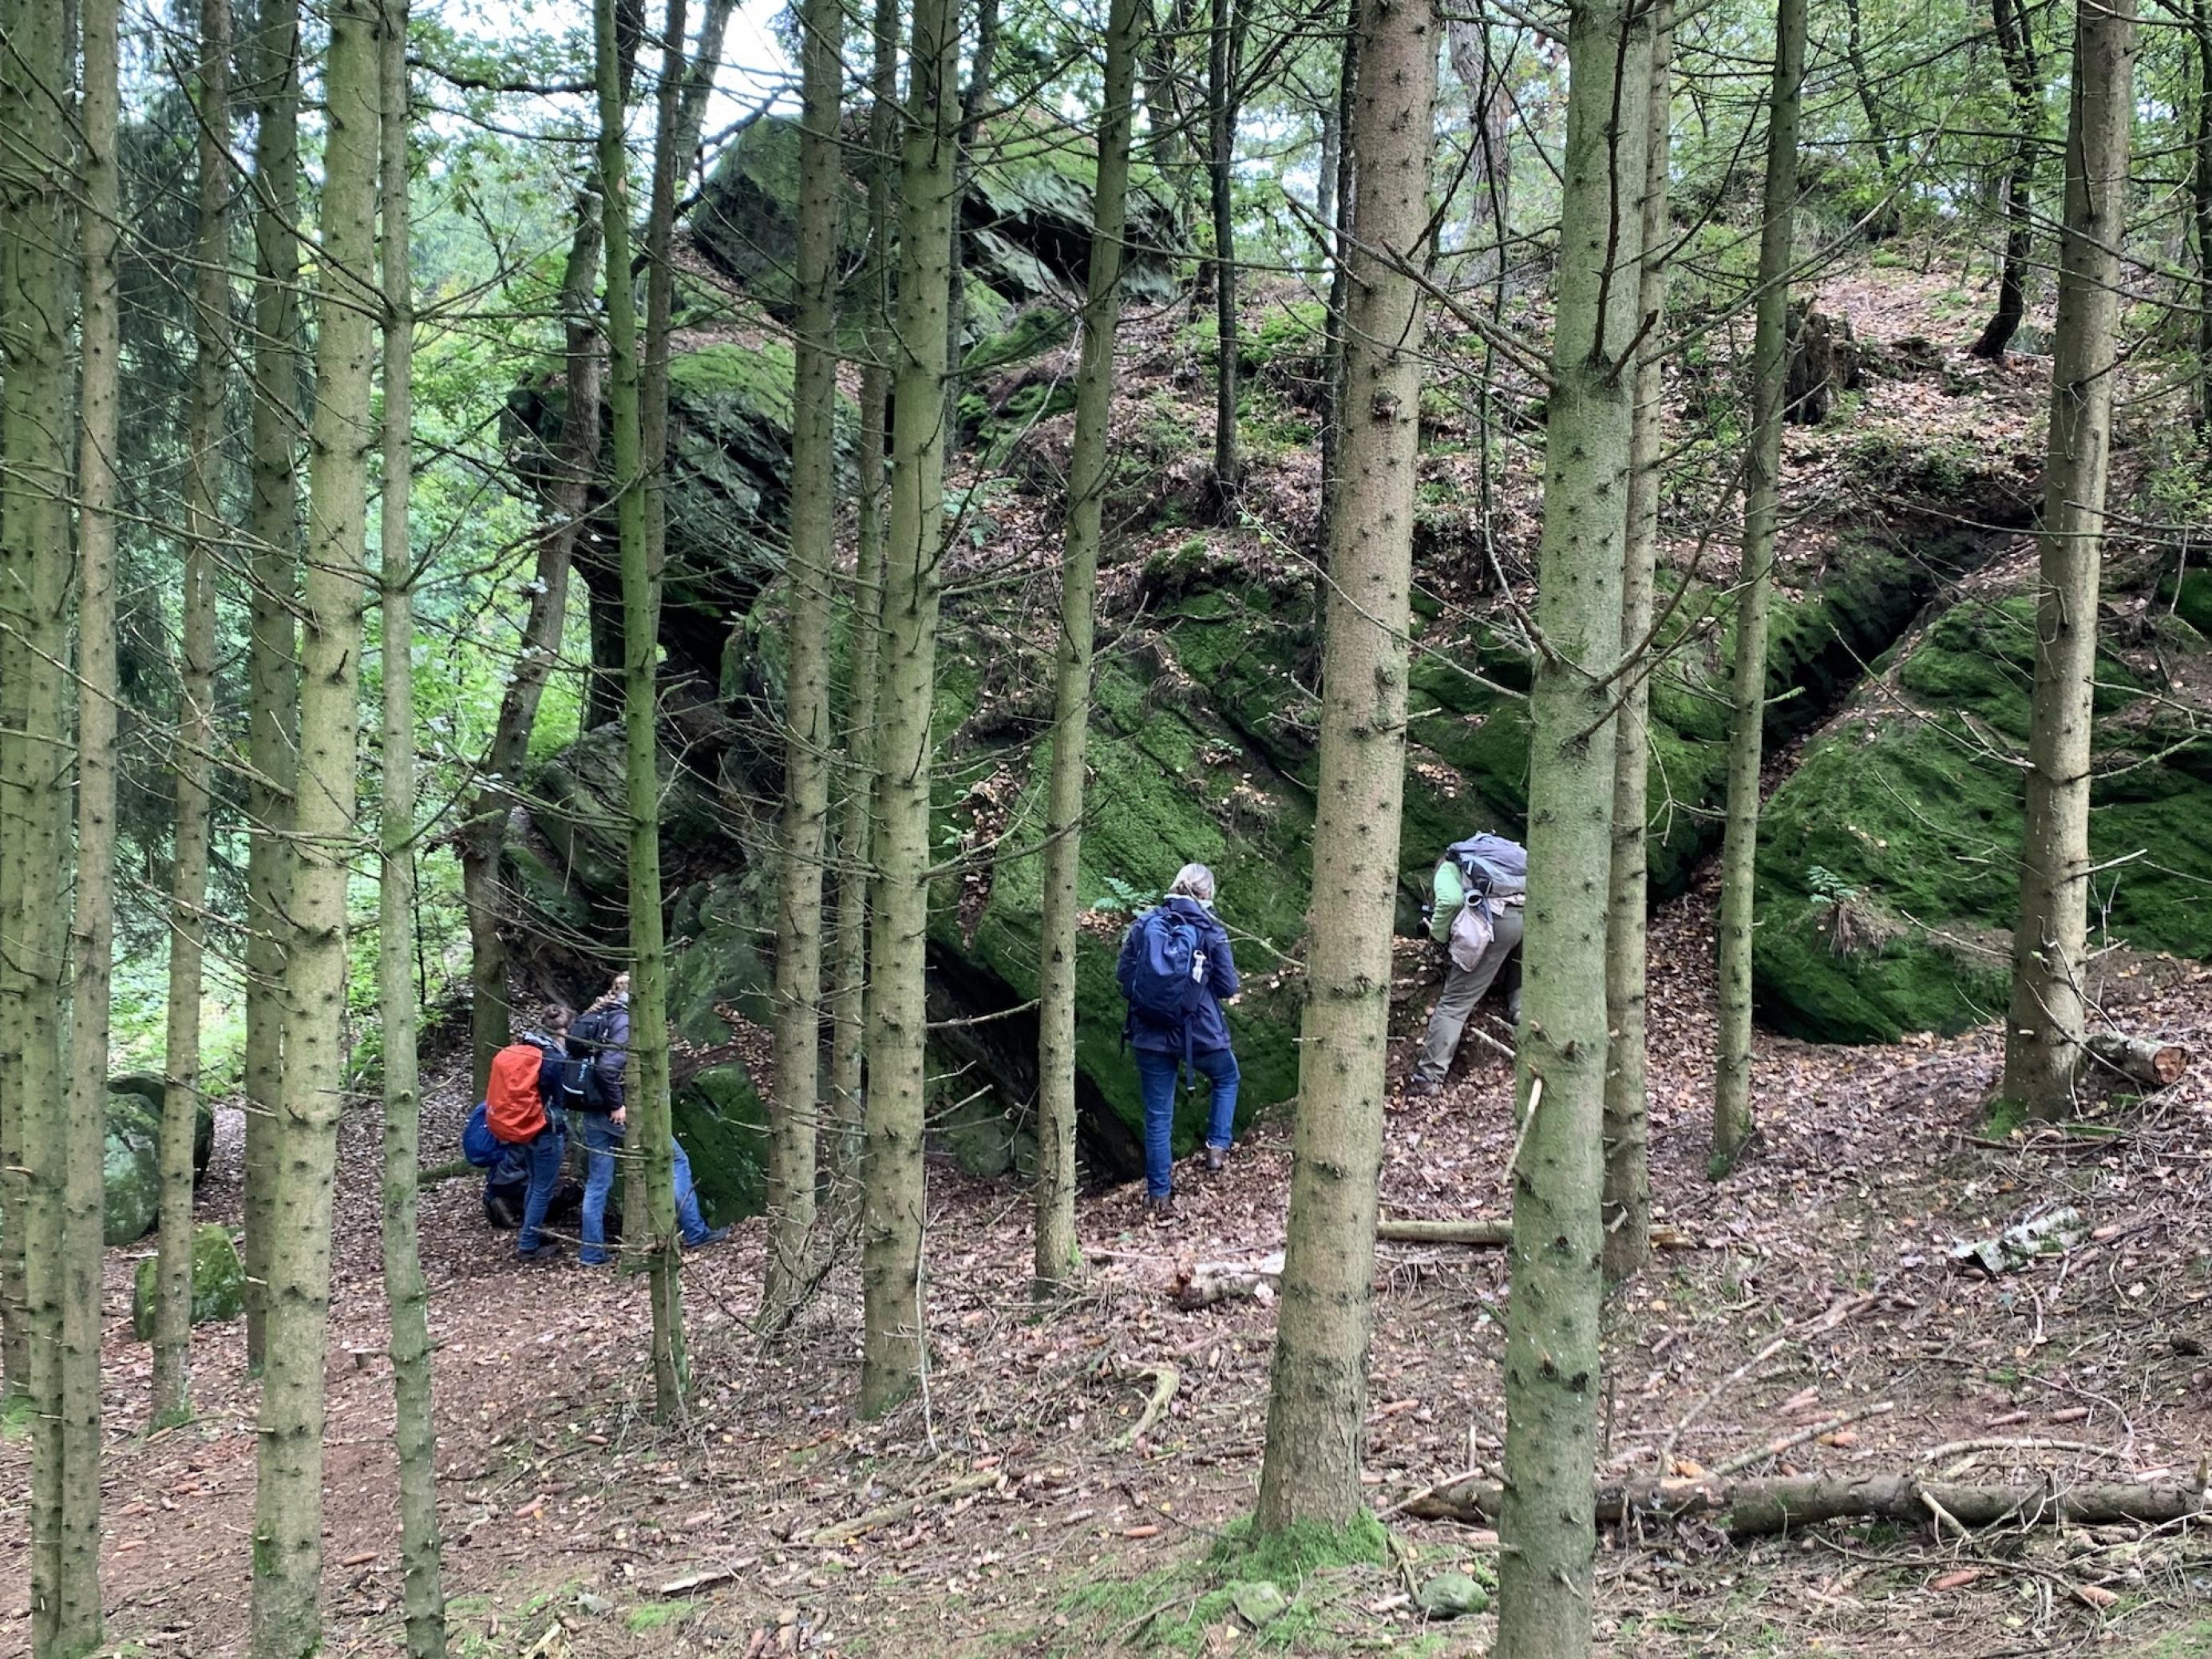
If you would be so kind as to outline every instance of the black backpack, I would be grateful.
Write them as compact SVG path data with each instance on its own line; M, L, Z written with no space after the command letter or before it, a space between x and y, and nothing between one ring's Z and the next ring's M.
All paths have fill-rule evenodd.
M568 1111L606 1113L612 1106L598 1061L615 1034L615 1022L611 1010L593 1010L578 1018L568 1031L560 1085L562 1106Z

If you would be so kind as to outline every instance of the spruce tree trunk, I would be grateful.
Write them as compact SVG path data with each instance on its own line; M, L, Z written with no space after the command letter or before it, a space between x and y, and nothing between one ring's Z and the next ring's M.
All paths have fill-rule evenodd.
M1846 33L1844 53L1856 98L1867 122L1869 146L1885 191L1895 191L1894 171L1887 127L1874 96L1873 83L1863 44L1862 6L1859 0L1845 0ZM1885 240L1897 233L1900 212L1893 192L1867 226L1869 240Z
M2036 654L2031 702L2021 890L2002 1091L2041 1120L2069 1113L2084 1032L2088 838L2098 594L2115 391L2118 258L2126 234L2135 23L2134 0L2113 0L2110 6L2083 7L2075 21L2065 168L2065 203L2039 568Z
M1735 1165L1755 1132L1750 1098L1752 1044L1752 952L1770 606L1775 554L1787 348L1786 326L1796 190L1796 151L1806 30L1806 0L1778 0L1753 363L1753 421L1747 459L1746 500L1735 643L1729 774L1718 923L1719 1024L1711 1164L1716 1177Z
M847 790L839 836L840 872L830 1000L831 1027L825 1158L830 1170L830 1201L842 1216L855 1208L863 1113L862 1088L867 978L867 936L872 887L873 815L884 568L886 422L889 384L892 189L896 170L898 0L877 0L872 25L868 186L869 245L856 466L856 561L850 619L849 677L844 724Z
M217 644L215 572L227 531L222 501L223 424L229 359L228 167L230 21L228 0L200 0L197 97L198 233L194 326L196 360L187 426L179 719L172 769L175 783L163 1115L160 1139L161 1199L152 1348L152 1421L157 1427L181 1423L188 1414L195 1135L199 1103L201 999L206 931L216 733L213 700Z
M1571 10L1561 243L1536 619L1545 643L1533 678L1528 844L1530 868L1516 1086L1520 1144L1509 1253L1511 1303L1504 1370L1507 1505L1500 1524L1498 1659L1577 1659L1590 1651L1593 1547L1591 1520L1600 1359L1601 1123L1607 1040L1605 993L1607 884L1616 754L1607 675L1620 653L1634 387L1625 358L1637 333L1641 241L1638 200L1645 174L1651 13L1627 0L1592 0Z
M260 0L251 58L256 121L253 234L256 264L251 374L252 499L247 519L250 583L248 842L246 967L244 1249L248 1364L258 1373L264 1356L275 1115L281 1095L283 1039L286 915L290 862L285 836L292 816L297 730L297 637L293 610L298 586L297 447L300 433L300 322L298 301L297 0Z
M1237 434L1238 377L1241 366L1238 344L1232 167L1237 114L1237 81L1245 23L1244 5L1238 0L1211 0L1207 83L1209 203L1213 239L1212 266L1217 328L1216 425L1214 448L1214 489L1223 522L1233 521L1232 502L1239 481Z
M1039 975L1039 1079L1034 1273L1036 1295L1046 1297L1079 1274L1080 1263L1075 1230L1076 1161L1075 1041L1080 844L1093 653L1094 615L1104 495L1110 471L1108 448L1130 155L1136 47L1143 27L1139 0L1114 0L1108 23L1090 264L1077 385L1066 524L1043 866Z
M842 0L805 0L801 21L803 90L800 127L791 512L787 557L787 700L784 734L786 787L781 829L775 975L775 1016L768 1176L769 1234L763 1316L773 1326L786 1323L806 1293L812 1266L822 1028L823 854L834 738L830 709L829 638L836 560L836 267L842 184Z
M443 1659L447 1646L436 1503L435 1437L427 1287L419 1249L420 1095L417 1046L419 1009L411 950L416 912L416 786L413 684L413 574L409 530L413 308L410 266L409 137L411 113L406 49L407 0L385 0L380 55L381 126L383 345L382 496L380 540L382 659L379 995L384 1070L382 1265L390 1319L400 1509L405 1641L409 1659Z
M252 1659L295 1659L319 1644L325 1374L337 1133L343 1098L349 867L356 848L358 671L365 587L367 456L374 434L369 412L376 284L375 216L380 130L377 0L332 0L325 76L327 130L324 149L307 569L301 602L299 780L294 825L283 1091L273 1146L266 1346L260 1415L252 1559Z
M880 1416L915 1391L926 1364L921 1253L924 1215L925 990L932 717L944 545L943 489L949 259L959 107L955 91L960 33L958 0L915 0L903 134L890 497L882 604L884 632L878 741L878 896L872 926L862 1230L865 1339L859 1407L864 1416Z
M1334 163L1335 184L1332 195L1334 216L1331 220L1331 279L1326 306L1326 387L1320 446L1321 468L1319 528L1322 546L1330 546L1342 480L1342 442L1345 418L1345 318L1351 291L1350 273L1346 257L1357 185L1352 152L1344 136L1349 130L1356 85L1358 41L1357 35L1347 28L1339 64L1337 122L1340 137Z
M1606 994L1609 1043L1604 1104L1604 1262L1607 1281L1616 1284L1639 1271L1648 1255L1650 1227L1645 1026L1650 679L1647 663L1628 665L1617 717L1614 795L1608 898ZM1644 341L1635 368L1622 604L1623 659L1642 650L1652 625L1662 445L1662 343L1658 330L1665 298L1671 110L1672 0L1657 0L1654 10L1638 306Z
M2031 20L2024 0L1993 0L1993 23L2014 106L2017 134L2007 184L2007 233L1996 307L1984 330L1969 349L1972 356L2000 360L2025 316L2027 277L2033 248L2033 184L2043 120L2041 77L2033 46Z
M2197 333L2199 377L2198 422L2200 434L2212 439L2212 0L2192 0L2191 16L2197 76L2194 99L2194 151L2192 180L2193 216L2198 276Z
M597 0L594 9L609 355L609 398L624 629L623 718L626 741L626 803L629 817L629 903L631 951L631 1041L625 1079L628 1143L643 1171L644 1205L626 1206L626 1248L641 1243L649 1271L656 1415L665 1422L680 1415L687 1375L670 1136L666 984L659 850L659 782L655 712L658 580L648 548L637 322L634 293L616 0ZM670 29L672 54L682 52L681 27Z
M70 534L70 320L73 136L55 91L70 85L70 46L60 9L44 0L11 0L0 15L0 665L7 689L0 747L0 840L9 878L0 965L0 1081L15 1127L7 1233L21 1239L32 1465L29 1513L31 1636L35 1652L84 1653L98 1642L98 1182L86 1182L77 1131L67 1109L60 1030L70 992L64 981L69 910L54 874L70 867L68 796L75 763L67 708Z
M1423 264L1437 43L1433 10L1425 0L1359 0L1354 19L1358 64L1346 137L1356 169L1345 331L1343 482L1331 526L1307 976L1286 1247L1255 1527L1271 1534L1305 1522L1341 1528L1364 1508L1360 1482L1387 1051L1391 951L1404 775L1412 562L1424 321L1414 271Z
M977 0L975 46L971 57L970 76L961 98L961 115L954 195L949 215L951 240L948 252L948 407L957 407L961 392L960 381L965 319L966 287L963 273L963 210L972 167L972 155L980 137L980 120L988 106L1000 33L1000 0Z
M82 9L81 207L82 292L80 334L76 827L76 890L70 939L74 975L65 1202L67 1288L64 1340L71 1370L63 1434L70 1483L64 1503L62 1571L66 1651L88 1651L102 1636L98 1570L101 1422L99 1389L100 1232L110 1012L118 757L115 455L119 413L117 253L119 222L118 18L117 0L85 0Z

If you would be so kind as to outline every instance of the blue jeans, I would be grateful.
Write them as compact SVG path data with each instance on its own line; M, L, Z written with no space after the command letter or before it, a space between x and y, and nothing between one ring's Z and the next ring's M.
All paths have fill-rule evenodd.
M1138 1049L1135 1054L1144 1106L1147 1194L1157 1197L1172 1192L1171 1143L1176 1086L1182 1058L1178 1054ZM1226 1048L1193 1054L1189 1064L1212 1085L1206 1145L1225 1150L1232 1144L1233 1121L1241 1073L1233 1052Z
M608 1113L586 1113L580 1115L586 1155L586 1178L582 1207L580 1260L588 1265L601 1265L610 1260L605 1249L605 1213L615 1179L616 1155L624 1141L623 1130L613 1124ZM680 1143L672 1139L675 1194L679 1229L684 1243L696 1244L706 1238L709 1231L699 1208L688 1158Z
M527 1255L536 1250L541 1243L540 1231L558 1182L566 1152L565 1134L550 1125L521 1149L528 1179L521 1224L515 1244L519 1254Z

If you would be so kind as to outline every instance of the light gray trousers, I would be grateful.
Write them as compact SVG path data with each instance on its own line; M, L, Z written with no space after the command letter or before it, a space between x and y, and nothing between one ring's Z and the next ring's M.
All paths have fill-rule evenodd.
M1472 1012L1522 941L1524 921L1523 908L1519 905L1501 905L1496 908L1492 943L1471 970L1452 964L1430 1020L1414 1076L1427 1081L1441 1082L1448 1073Z

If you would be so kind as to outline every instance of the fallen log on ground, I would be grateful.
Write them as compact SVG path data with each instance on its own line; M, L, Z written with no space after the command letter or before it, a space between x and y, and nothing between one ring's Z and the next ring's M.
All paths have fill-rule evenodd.
M2130 1036L2123 1033L2103 1031L2089 1034L2084 1045L2091 1060L2151 1089L2160 1089L2176 1083L2185 1072L2191 1057L2189 1049L2178 1043Z
M1772 1534L1823 1522L1846 1519L1883 1519L1913 1525L1937 1517L1965 1528L2033 1524L2162 1523L2211 1514L2203 1486L2176 1482L2054 1486L2045 1483L1974 1485L1920 1480L1903 1474L1857 1476L1806 1475L1750 1479L1650 1480L1600 1486L1595 1511L1600 1523L1619 1524L1632 1518L1658 1524L1691 1516L1710 1519L1735 1538ZM1406 1514L1494 1527L1501 1496L1498 1485L1468 1480L1443 1486L1407 1504Z
M1376 1232L1378 1242L1462 1245L1474 1247L1502 1247L1510 1243L1511 1222L1500 1219L1436 1219L1383 1218L1379 1218ZM1689 1247L1693 1242L1674 1228L1663 1226L1652 1229L1650 1243L1658 1248Z
M1278 1251L1257 1261L1206 1263L1185 1261L1176 1264L1170 1295L1179 1308L1189 1311L1228 1300L1272 1298L1277 1288L1284 1264L1284 1252Z

